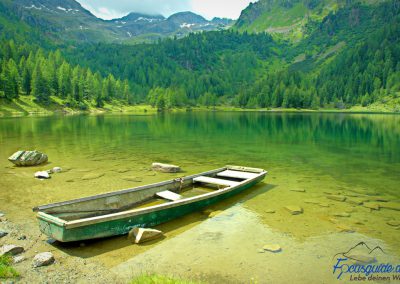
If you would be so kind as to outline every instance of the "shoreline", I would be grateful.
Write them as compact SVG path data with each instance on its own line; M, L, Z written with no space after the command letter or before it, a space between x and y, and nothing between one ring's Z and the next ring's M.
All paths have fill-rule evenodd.
M227 106L220 106L213 108L202 107L180 108L175 108L162 111L159 111L151 106L142 104L144 105L134 105L120 108L98 109L92 109L88 111L84 111L71 109L63 109L39 111L22 111L6 112L2 110L0 105L0 118L32 117L51 116L56 116L61 115L65 116L76 115L99 115L112 114L135 115L145 115L166 114L170 113L195 112L247 112L254 113L258 112L263 113L326 113L349 114L400 114L399 112L381 109L373 109L361 107L357 107L349 109L340 109L322 108L317 110L311 109L297 109L289 108L285 109L279 108L266 108L250 109Z

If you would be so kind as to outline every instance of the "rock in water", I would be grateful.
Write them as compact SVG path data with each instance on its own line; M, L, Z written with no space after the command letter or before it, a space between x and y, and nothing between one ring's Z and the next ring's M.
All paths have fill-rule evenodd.
M33 151L18 151L8 158L8 160L17 166L33 166L42 164L48 161L48 157L47 155L42 153L35 150Z
M292 215L296 215L304 213L303 212L303 208L302 208L298 206L286 206L285 209L289 211Z
M378 203L368 202L367 203L363 203L363 207L364 207L374 210L378 210L380 209L380 205Z
M141 228L133 228L129 233L128 235L128 239L137 244L152 240L159 238L163 236L163 232L155 229Z
M34 176L35 178L42 179L48 179L50 178L50 174L46 171L39 171L35 173Z
M396 227L396 226L400 226L400 221L390 220L392 221L388 221L387 223L388 225Z
M53 167L51 171L53 173L58 173L62 172L62 168L60 167Z
M2 231L0 231L0 238L4 237L9 234L7 233L9 232Z
M20 246L12 245L5 245L0 248L0 256L2 256L6 254L12 255L16 255L22 253L24 250L24 248Z
M303 193L307 190L299 188L293 188L295 189L290 189L290 191L296 192L300 192Z
M334 213L333 216L338 217L350 217L351 215L349 213L345 212L336 212L338 213Z
M84 175L82 178L82 180L92 180L97 179L105 175L104 173L91 173Z
M176 173L181 171L181 168L178 166L169 164L157 163L153 163L152 165L152 169L160 172L171 173Z
M50 252L44 252L36 255L35 256L33 260L33 266L36 267L46 266L51 264L54 263L55 259L52 253Z
M280 246L277 244L267 244L269 245L264 245L263 248L264 251L268 251L276 253L276 252L280 252L282 250Z
M329 195L325 197L328 197L326 198L333 200L342 202L346 200L346 197L345 196L337 195Z

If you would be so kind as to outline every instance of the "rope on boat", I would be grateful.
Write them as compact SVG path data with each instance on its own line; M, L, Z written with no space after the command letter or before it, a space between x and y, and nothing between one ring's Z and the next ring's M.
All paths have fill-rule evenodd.
M184 182L184 177L179 177L181 178L176 178L175 181L180 183L179 190L181 193Z

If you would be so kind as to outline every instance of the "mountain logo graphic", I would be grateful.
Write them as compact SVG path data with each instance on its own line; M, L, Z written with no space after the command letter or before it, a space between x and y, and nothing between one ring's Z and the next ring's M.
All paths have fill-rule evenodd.
M337 254L333 256L333 259L337 257L338 255L358 262L364 263L368 263L375 262L376 260L375 256L376 252L381 252L385 254L386 254L383 249L379 246L376 246L372 248L368 246L364 241L358 243L347 251L338 253Z

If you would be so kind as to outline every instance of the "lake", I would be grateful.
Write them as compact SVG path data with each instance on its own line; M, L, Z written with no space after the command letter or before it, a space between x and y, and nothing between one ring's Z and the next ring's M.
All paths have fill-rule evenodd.
M172 271L178 275L201 278L217 283L221 281L287 283L290 279L281 277L286 274L296 275L296 282L320 283L323 278L325 283L335 282L332 273L332 258L336 253L347 250L361 240L385 248L386 258L398 260L400 253L398 244L400 227L387 224L400 219L400 211L392 210L400 205L400 116L387 114L293 113L240 112L190 112L152 115L92 115L4 118L0 119L0 194L1 210L5 212L10 220L23 225L34 235L39 233L31 208L38 205L127 188L178 177L216 168L229 164L263 168L269 172L264 182L235 197L208 208L220 213L210 219L202 211L156 227L165 232L166 239L141 246L131 244L125 236L79 244L54 244L50 246L66 254L96 260L117 273L127 276L145 271L164 273ZM20 149L36 149L49 155L49 164L33 168L17 168L7 161L8 156ZM185 172L177 174L156 173L150 170L151 162L164 162L180 165ZM58 165L65 170L46 181L34 180L33 175L35 171L48 169ZM275 254L259 251L263 246L271 243L280 245L283 251ZM292 216L284 207L289 205L302 206L304 214ZM344 195L347 201L341 202L327 198L331 195ZM384 208L385 204L391 204L392 209ZM377 205L380 211L369 208Z

